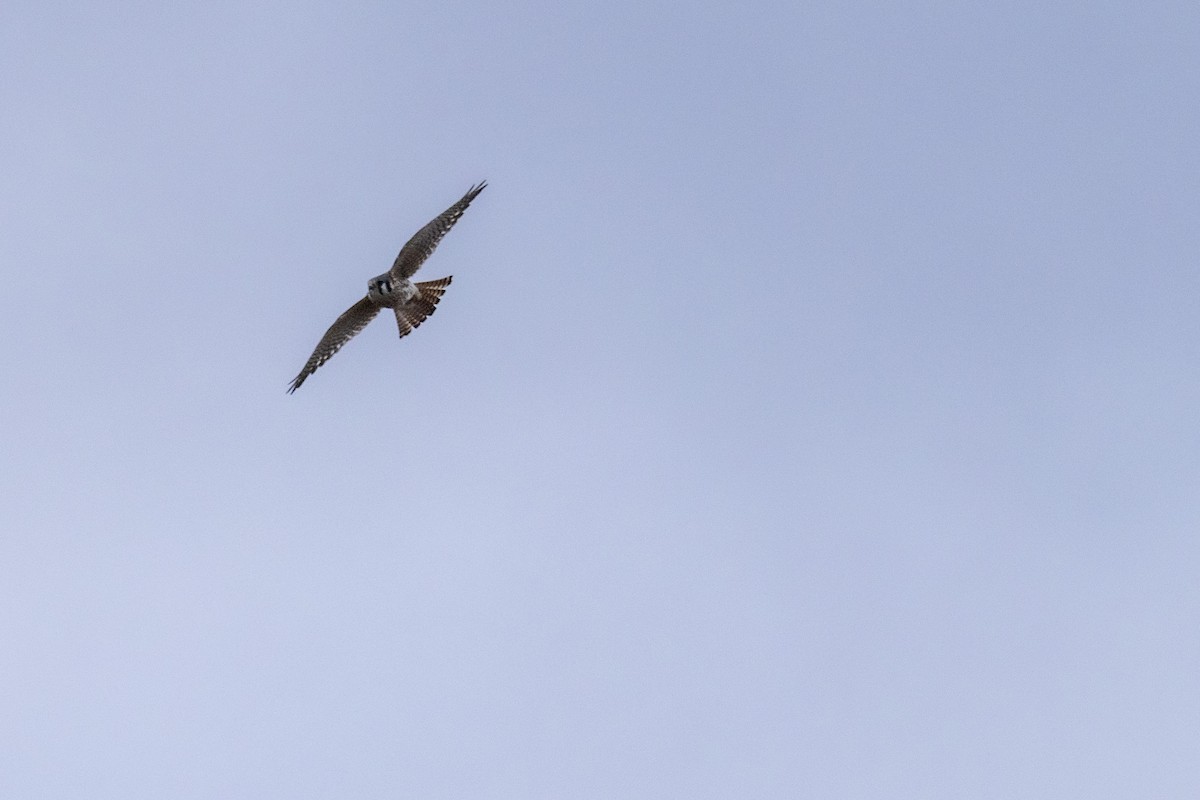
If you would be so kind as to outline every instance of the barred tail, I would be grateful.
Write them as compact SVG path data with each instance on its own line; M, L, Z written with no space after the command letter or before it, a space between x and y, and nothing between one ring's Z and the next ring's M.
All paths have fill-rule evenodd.
M405 336L420 325L427 318L433 314L439 301L452 280L452 275L437 280L413 283L419 292L404 305L395 307L395 311L400 337Z

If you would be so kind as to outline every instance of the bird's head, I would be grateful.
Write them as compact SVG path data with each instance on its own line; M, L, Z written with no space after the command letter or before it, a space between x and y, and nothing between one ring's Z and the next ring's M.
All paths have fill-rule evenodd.
M391 297L394 291L390 276L390 274L384 274L373 278L368 281L368 294L371 299L376 302L381 302Z

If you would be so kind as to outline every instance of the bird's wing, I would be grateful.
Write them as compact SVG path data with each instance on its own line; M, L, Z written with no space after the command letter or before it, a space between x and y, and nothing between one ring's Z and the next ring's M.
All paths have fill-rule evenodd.
M412 276L432 253L443 237L459 219L474 199L487 185L486 181L470 188L462 198L416 233L399 252L390 271L391 276L396 279L406 279Z
M352 338L360 332L380 312L380 307L371 302L369 297L365 296L339 317L326 332L301 371L291 383L287 392L291 393L300 387L307 377L326 362Z

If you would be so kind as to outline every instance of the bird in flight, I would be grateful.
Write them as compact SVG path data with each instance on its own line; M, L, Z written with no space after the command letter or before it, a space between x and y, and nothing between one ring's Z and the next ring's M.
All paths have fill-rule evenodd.
M459 219L475 198L487 185L486 181L470 188L463 197L423 227L403 246L389 271L369 280L367 294L339 317L323 336L301 371L291 382L288 392L294 393L312 373L326 362L367 325L385 307L394 311L400 337L404 337L434 313L442 295L451 282L452 276L425 282L414 282L410 279L432 253L443 237Z

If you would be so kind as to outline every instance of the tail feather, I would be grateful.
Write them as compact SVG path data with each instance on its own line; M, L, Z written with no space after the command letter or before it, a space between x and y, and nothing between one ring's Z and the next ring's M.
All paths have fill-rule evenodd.
M443 278L431 281L421 282L416 282L414 285L418 288L421 297L427 298L436 304L452 281L452 276L448 276Z
M452 280L452 275L437 280L422 282L414 282L419 293L402 306L398 306L394 309L400 337L405 336L420 325L426 319L433 314L439 301Z

